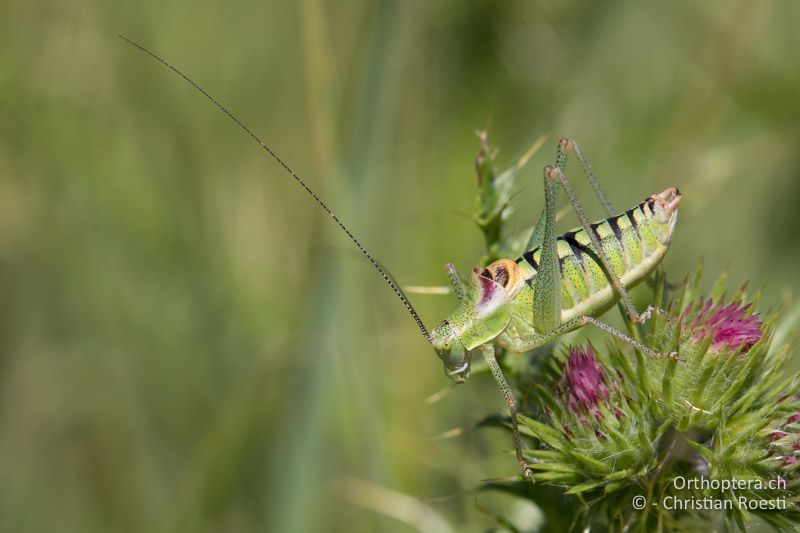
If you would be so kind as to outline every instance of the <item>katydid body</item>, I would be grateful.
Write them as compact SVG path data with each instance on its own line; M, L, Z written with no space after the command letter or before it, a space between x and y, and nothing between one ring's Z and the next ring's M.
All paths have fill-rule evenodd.
M365 257L394 292L409 312L427 341L432 344L451 378L460 384L468 375L471 352L480 350L502 391L510 411L516 455L525 475L533 479L523 456L518 428L516 402L495 356L497 346L512 352L524 352L553 341L562 335L588 324L598 327L651 356L662 355L594 318L619 301L632 321L641 322L649 316L650 309L639 316L625 288L643 281L660 264L670 242L677 218L677 206L681 197L676 188L669 188L616 217L608 200L577 145L566 138L559 142L555 165L544 168L545 208L531 236L527 252L517 259L499 259L486 267L473 269L468 287L463 287L452 265L448 265L448 273L460 302L456 312L430 332L397 283L313 190L258 137L235 116L188 76L149 50L120 35L127 42L166 66L194 87L232 120L279 164L325 211ZM590 225L563 171L567 151L574 151L609 218ZM555 230L556 196L561 185L581 223L581 227L556 238Z
M449 360L448 369L456 378L467 371L465 354L490 341L511 352L525 352L548 341L539 342L540 337L556 327L571 323L585 316L599 316L620 300L589 235L584 228L576 228L554 240L559 268L558 279L547 288L538 276L543 254L542 245L528 251L515 260L501 259L482 269L473 269L469 286L456 311L431 333L432 343ZM648 277L660 263L667 251L677 220L677 204L680 198L676 189L671 188L649 198L632 209L591 225L615 274L624 287L633 287ZM538 317L534 309L537 289L557 293L558 315L551 326L537 326Z

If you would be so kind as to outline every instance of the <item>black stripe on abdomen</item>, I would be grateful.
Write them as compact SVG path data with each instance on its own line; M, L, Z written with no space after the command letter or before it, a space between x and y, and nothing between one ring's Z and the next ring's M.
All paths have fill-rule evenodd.
M529 251L523 254L522 259L526 260L534 269L538 271L538 264L534 258L534 252L539 248L535 248L535 249Z
M607 222L611 228L616 238L620 244L624 249L622 234L621 230L619 226L618 221L620 215L618 215L607 219Z
M634 211L639 208L639 206L626 210L625 214L629 220L631 224L631 226L635 229L636 233L640 235L639 225L634 215Z
M565 241L569 245L571 250L573 254L578 260L582 267L584 266L583 247L575 238L577 231L571 231L558 238Z

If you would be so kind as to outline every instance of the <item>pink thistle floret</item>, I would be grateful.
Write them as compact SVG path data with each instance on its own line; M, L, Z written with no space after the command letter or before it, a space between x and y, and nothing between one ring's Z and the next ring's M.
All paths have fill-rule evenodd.
M699 341L708 337L712 339L711 349L718 351L726 347L735 350L741 348L743 352L747 351L762 338L761 321L757 314L746 314L750 304L746 304L735 302L726 306L721 303L714 304L710 299L705 302L693 321L688 324L688 311L684 318L684 327L688 329L694 339Z
M768 436L770 440L772 442L782 439L788 435L788 433L781 431L775 431L771 433Z
M600 418L599 402L609 397L609 392L606 386L604 372L594 355L593 349L589 346L586 350L571 349L568 362L565 366L561 384L563 388L565 405L576 414L580 415L582 411L590 411L596 418Z

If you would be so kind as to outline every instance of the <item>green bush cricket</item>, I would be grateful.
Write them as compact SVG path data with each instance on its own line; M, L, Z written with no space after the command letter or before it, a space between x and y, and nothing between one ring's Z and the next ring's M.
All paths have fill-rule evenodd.
M673 235L681 196L677 188L671 187L620 214L616 214L577 144L568 138L559 141L555 164L544 168L545 207L534 228L524 254L516 259L498 259L484 268L473 268L467 287L463 285L453 266L448 264L448 273L459 301L457 309L432 331L428 329L398 284L322 200L283 160L232 113L189 77L154 53L121 35L123 40L165 65L200 92L232 120L279 164L324 210L355 245L399 298L443 363L447 375L458 384L468 378L471 354L479 349L502 391L510 413L516 456L525 476L533 480L532 473L523 457L517 419L517 403L495 356L497 347L513 352L525 352L546 344L584 325L592 324L650 356L675 356L657 352L595 318L619 301L630 321L646 321L654 309L638 313L626 289L644 281L662 261ZM590 223L563 170L569 150L574 152L608 216L604 221ZM559 186L564 190L582 226L559 237L555 232L556 196Z

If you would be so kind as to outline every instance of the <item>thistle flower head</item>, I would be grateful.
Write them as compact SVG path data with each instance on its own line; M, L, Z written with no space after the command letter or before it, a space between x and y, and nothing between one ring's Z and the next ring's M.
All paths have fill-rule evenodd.
M603 370L596 358L593 350L590 346L585 349L570 348L568 360L565 365L560 386L564 406L577 415L589 411L597 418L601 417L598 407L600 401L607 399L609 395Z
M737 351L740 347L744 353L762 338L762 324L758 314L747 314L750 304L735 302L725 305L721 302L715 303L710 299L705 301L700 309L690 322L688 311L683 316L684 326L690 333L693 339L699 341L711 336L712 342L711 349L717 352L727 348Z

